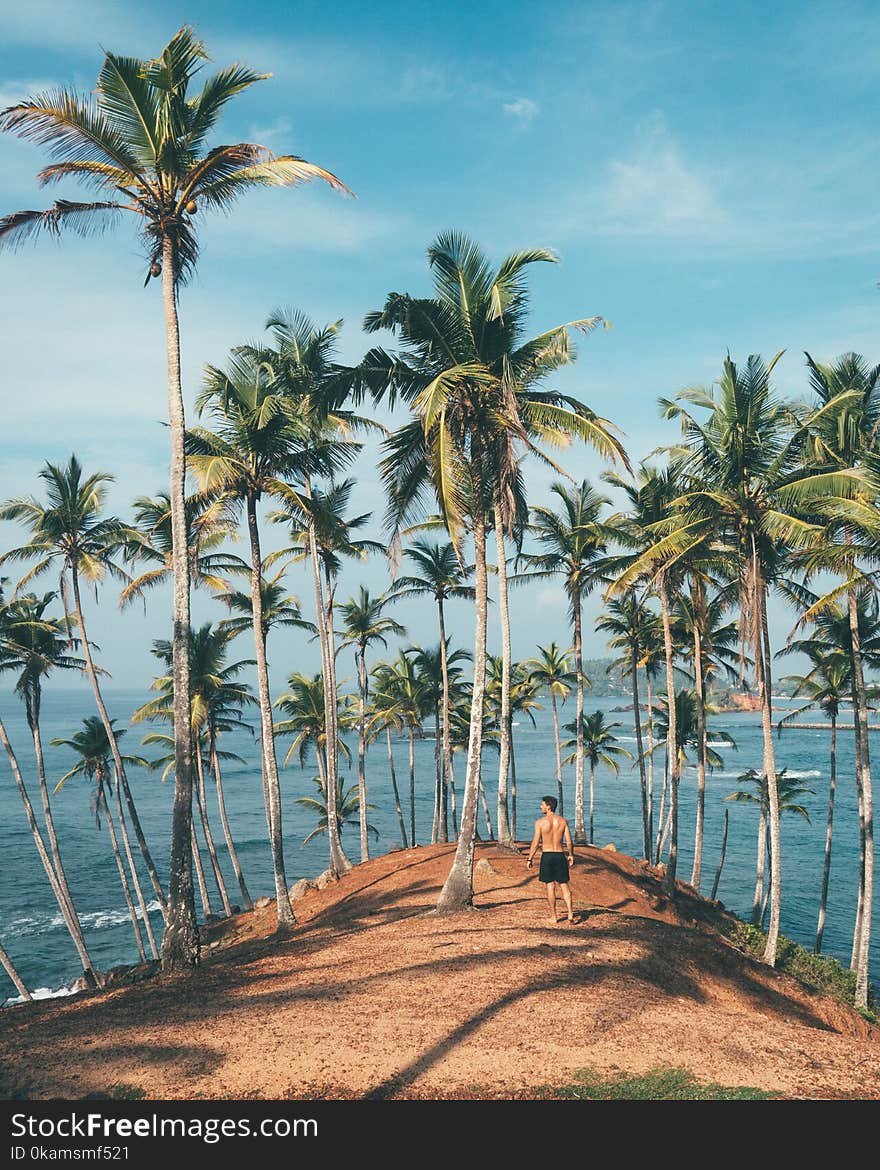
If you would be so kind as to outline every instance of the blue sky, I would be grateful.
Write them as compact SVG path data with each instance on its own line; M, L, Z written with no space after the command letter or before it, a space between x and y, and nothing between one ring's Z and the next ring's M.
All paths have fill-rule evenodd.
M788 395L806 394L802 351L826 360L853 349L877 361L880 280L876 95L880 58L880 11L874 4L632 3L333 4L131 4L1 0L0 107L60 83L91 90L105 49L140 56L154 55L183 22L194 24L219 67L237 59L273 75L230 105L216 141L251 140L316 161L339 175L358 196L350 201L318 187L249 195L230 216L205 223L200 271L181 299L184 375L190 401L206 362L220 364L230 346L258 335L269 311L280 304L302 308L318 323L345 318L339 353L353 362L368 346L359 321L391 291L428 292L424 248L438 232L452 226L472 234L493 257L531 245L555 248L561 262L534 271L534 330L588 314L603 314L614 326L585 340L563 385L620 426L635 460L675 436L657 420L656 399L714 378L728 349L735 359L785 348L776 383ZM4 338L4 425L0 434L0 498L38 490L38 468L75 450L87 467L113 473L112 508L124 516L134 495L159 491L166 477L164 337L158 286L142 289L144 267L133 232L124 226L101 240L38 243L0 256L0 306ZM93 619L93 634L118 685L139 686L153 674L150 640L166 634L167 598L120 618L110 586ZM568 640L557 591L544 585L521 591L514 600L514 654L531 655L537 642ZM0 211L46 205L33 177L46 158L40 147L0 137ZM272 652L275 679L316 662L316 649L290 636ZM371 449L358 462L359 508L383 511ZM410 605L398 615L420 642L435 639L432 612ZM385 566L374 563L347 572L339 591L346 597L362 579L381 590ZM567 463L574 474L595 477L601 468L593 454L573 450ZM471 615L461 606L453 616L453 634L469 643ZM545 501L548 475L535 468L529 476L533 502ZM208 600L196 598L195 619L220 616ZM0 548L19 542L13 526L0 524ZM789 617L778 608L773 623L776 636L787 634ZM290 583L311 608L305 574ZM587 653L605 649L593 635Z

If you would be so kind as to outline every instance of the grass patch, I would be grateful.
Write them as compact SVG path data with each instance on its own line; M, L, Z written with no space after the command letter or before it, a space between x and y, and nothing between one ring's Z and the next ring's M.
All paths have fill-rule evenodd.
M811 990L828 995L850 1006L854 1006L856 985L856 973L843 965L835 958L815 954L780 934L778 943L776 969L791 975ZM767 934L756 926L736 920L728 931L727 936L739 949L760 960L765 950ZM869 985L869 1009L859 1011L871 1023L877 1023L875 990Z
M146 1090L138 1086L122 1082L116 1082L106 1090L96 1090L81 1099L88 1100L112 1100L131 1101L144 1099L147 1095Z
M779 1099L779 1095L751 1087L730 1087L698 1081L690 1071L672 1067L658 1066L641 1075L618 1072L606 1074L590 1069L577 1070L573 1084L557 1087L545 1087L540 1091L546 1099L569 1100L762 1100Z

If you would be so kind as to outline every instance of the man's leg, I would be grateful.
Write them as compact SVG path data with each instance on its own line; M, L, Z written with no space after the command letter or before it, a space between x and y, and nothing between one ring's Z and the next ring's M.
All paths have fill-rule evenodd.
M549 907L550 919L551 923L555 925L557 923L556 908L556 883L552 882L547 882L547 895Z
M574 922L573 911L573 907L571 889L569 883L560 883L559 886L563 896L567 910L567 917L569 922Z

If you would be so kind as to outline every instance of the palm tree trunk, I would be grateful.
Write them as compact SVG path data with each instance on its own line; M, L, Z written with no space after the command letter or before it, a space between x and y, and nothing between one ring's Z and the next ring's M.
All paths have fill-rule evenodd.
M517 831L517 785L514 740L511 719L511 724L509 732L510 747L511 811L511 829L513 840L515 843Z
M165 917L165 932L162 945L163 972L197 964L198 946L197 929L194 917L190 925L187 920L185 903L186 885L185 875L179 873L176 878L179 897L185 899L175 910L177 926L173 927L174 938L166 945L165 939L169 929L170 883L167 901L142 829L112 725L102 694L87 635L80 593L78 571L74 564L71 571L75 610L80 631L83 652L98 711L107 736L115 768L121 782L135 835L156 896ZM175 851L174 836L177 813L180 766L176 756L177 776L172 817L172 869L169 881L174 877ZM189 778L190 808L188 820L191 820L191 755L187 749L187 765ZM190 885L190 899L192 895L192 874L187 865ZM191 945L195 947L195 956L185 948ZM189 727L189 711L187 707L186 726ZM188 933L191 926L193 932L192 939ZM187 680L189 666L187 657ZM166 950L170 957L166 961Z
M404 849L408 848L405 823L397 782L390 726L386 726L387 745L388 749L390 775L402 842L402 846Z
M218 804L223 831L229 855L242 897L244 909L249 912L253 907L253 902L248 890L230 829L224 795L220 765L215 741L212 736L211 745L211 765L217 789Z
M589 844L594 845L594 795L595 773L595 766L591 760L590 771L590 791L589 814Z
M667 746L669 777L670 816L671 825L669 853L664 880L664 890L670 896L675 896L678 847L678 790L680 775L680 763L677 736L677 716L675 698L674 655L671 631L668 582L665 573L661 573L659 585L664 638L666 666L668 723Z
M409 746L409 786L410 808L410 837L412 846L416 846L415 787L414 730L410 725L408 730Z
M583 844L587 843L584 815L584 736L583 721L584 699L584 679L582 649L582 619L580 591L573 590L571 597L574 633L574 648L576 672L576 762L575 803L575 827L574 844Z
M453 835L457 838L458 834L457 801L455 786L454 763L454 754L450 752L448 777L450 809L452 820Z
M441 812L443 780L441 732L440 727L440 710L439 701L434 705L435 725L434 750L435 774L435 787L434 810L432 829L432 843L436 843L441 839L440 828L442 819Z
M510 737L511 633L510 629L508 587L506 568L506 552L500 506L496 504L493 510L493 518L496 542L499 595L499 613L501 629L502 653L501 693L499 726L500 736L497 813L498 839L500 844L510 847L516 836L509 819L508 794L508 778L510 766Z
M65 897L51 861L34 814L33 807L22 777L18 762L2 721L0 719L0 740L6 752L17 788L24 807L28 823L38 854L81 963L86 983L89 987L98 987L100 982L89 955L78 919L71 913L68 901Z
M162 972L194 967L200 958L190 851L193 776L190 729L190 670L189 666L190 604L189 556L185 510L185 417L180 374L180 346L176 294L176 260L173 240L166 234L163 239L162 282L166 332L168 403L171 442L169 480L172 538L173 596L173 694L175 753L175 782L169 870L169 889L167 906L160 885L156 891L166 919L162 943ZM114 754L114 761L128 799L127 780L100 699L99 704ZM144 849L132 804L129 806L139 845ZM158 882L145 855L154 889ZM90 670L97 698L99 693L96 675ZM88 645L82 628L83 644Z
M103 808L120 881L131 920L141 963L146 963L146 953L135 907L122 859L114 823L103 787L103 783L99 781L99 807Z
M32 1001L32 996L19 975L4 947L0 943L0 963L13 983L22 999L26 1002Z
M867 1009L869 989L869 952L872 921L874 853L873 830L873 803L867 713L867 702L858 618L856 593L851 590L848 596L854 689L856 700L855 718L858 736L861 742L860 774L862 795L861 827L864 841L864 873L862 895L861 927L856 969L855 1007Z
M725 807L723 825L722 840L719 861L712 887L711 898L712 902L716 900L725 859L726 853L728 831L729 813L729 809Z
M705 801L707 750L707 738L702 653L702 641L698 620L694 621L694 669L697 700L697 721L698 743L697 770L697 798L694 855L690 884L698 893L700 889L705 816Z
M554 732L554 741L556 757L557 796L558 798L560 815L564 815L564 795L562 773L561 745L560 740L558 711L556 697L551 690L551 704L553 716Z
M439 596L438 601L442 687L442 721L443 779L441 795L441 839L444 843L448 841L449 784L453 773L452 750L450 734L450 697L448 667L448 649L446 640L443 598Z
M190 843L191 853L196 875L197 883L203 910L203 915L205 919L213 915L197 838L195 830L195 822L191 820L190 825Z
M648 755L647 759L648 773L648 840L653 842L653 814L654 792L654 736L653 699L650 670L646 670L646 690L648 717Z
M757 926L760 921L762 911L765 862L767 851L767 832L768 806L766 794L762 792L760 803L756 871L756 880L752 913L752 924Z
M822 942L826 918L831 862L833 823L836 781L836 714L831 714L830 769L829 794L822 884L816 938L814 950L817 955L821 953Z
M486 823L487 839L491 841L494 837L489 804L486 796L485 787L481 777L480 782L480 799L483 810Z
M258 692L260 713L262 757L269 805L267 810L270 828L270 844L276 893L277 929L282 932L293 928L296 923L288 892L283 852L281 796L274 736L263 615L261 584L262 563L255 497L249 493L246 504L248 527L252 562L251 579L253 631L257 661Z
M647 782L639 701L637 648L634 644L631 648L632 660L632 691L634 718L640 779L643 829L644 857L649 862L651 857L651 837L649 819Z
M655 864L659 864L662 846L664 842L665 816L667 795L669 784L669 760L667 743L664 759L663 781L657 821L657 830L655 846Z
M336 725L336 711L337 695L333 684L334 672L331 665L334 659L334 647L328 641L325 604L320 572L320 560L313 517L309 515L307 521L307 533L315 596L316 614L321 652L325 715L325 756L327 767L326 801L327 805L327 829L330 871L337 874L351 869L351 863L343 848L338 828L337 794L338 790L338 735ZM306 475L304 481L306 493L311 496L310 476Z
M197 770L197 780L196 795L200 821L217 887L220 894L224 912L227 917L231 916L232 910L218 858L215 844L209 822L206 798L204 774L204 764L200 744L197 738L197 745L195 755Z
M341 792L341 785L339 781L339 731L337 697L338 689L336 666L336 648L334 622L334 588L329 569L325 566L326 607L325 612L325 626L328 649L328 665L330 677L330 694L332 698L330 705L333 730L332 749L328 746L327 750L328 760L332 761L333 776L337 792ZM341 824L336 796L334 799L337 820ZM346 869L350 869L352 864L343 851ZM339 835L339 847L342 852L341 834Z
M437 908L438 913L450 913L469 908L473 902L473 871L478 793L481 776L483 717L485 685L487 612L488 603L485 524L477 507L473 525L475 564L475 611L474 672L470 720L467 768L461 816L461 825L455 857L438 901Z
M122 801L122 796L118 773L114 766L114 792L120 828L127 864L131 877L131 881L141 914L141 917L150 947L152 959L159 959L159 953L153 931L145 898L134 860L129 837Z
M760 567L756 558L754 579L756 595L756 664L760 662L759 681L761 701L764 754L764 768L767 780L769 802L770 854L771 859L770 876L771 885L770 914L767 942L763 958L770 966L775 966L780 928L781 900L781 858L780 815L772 720L772 685L766 603L766 589Z
M365 771L365 758L366 742L365 727L368 679L365 661L365 646L362 645L357 656L359 683L358 761L359 824L360 832L360 851L362 863L369 859L368 831L367 826L367 795Z

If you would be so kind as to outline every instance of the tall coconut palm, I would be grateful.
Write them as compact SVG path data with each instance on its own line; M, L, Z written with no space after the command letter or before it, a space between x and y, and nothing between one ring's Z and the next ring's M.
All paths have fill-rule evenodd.
M80 642L100 718L105 728L134 832L155 893L169 928L166 898L145 838L104 699L87 632L81 593L81 579L97 586L109 575L127 584L129 577L119 562L119 555L138 535L116 518L102 516L108 484L114 478L104 472L85 477L77 457L72 454L65 467L46 462L39 475L46 485L46 504L33 497L23 497L0 505L0 519L19 521L30 530L30 538L26 544L7 552L0 560L36 561L19 583L19 589L54 565L58 570L62 603L68 612L71 591Z
M61 778L55 786L55 791L59 792L70 778L81 775L94 784L92 807L99 829L102 811L106 822L119 878L130 917L139 955L142 962L146 961L146 953L137 912L119 845L116 828L106 792L115 788L118 796L118 777L114 785L112 755L106 731L99 717L89 716L82 720L82 728L69 739L55 738L50 741L53 746L69 748L78 758L75 763ZM141 893L140 900L144 927L148 930L153 959L159 958L150 926L148 913ZM125 755L122 760L129 766L147 767L147 761L140 757ZM118 741L126 731L113 729ZM137 885L137 876L132 866L132 884ZM121 814L121 800L117 801L117 810Z
M573 739L566 740L562 747L566 749L575 748L574 752L566 758L565 763L576 762L579 745L589 765L590 772L589 787L589 831L588 844L594 845L595 770L600 763L611 771L616 777L619 773L618 758L632 759L632 752L618 745L618 737L613 733L623 725L615 721L607 722L604 711L598 710L592 713L583 715L580 730L574 721L565 725L565 729L574 735Z
M688 492L687 509L709 519L716 536L724 539L736 557L740 605L744 630L751 643L761 705L764 755L763 773L767 780L771 857L770 919L764 959L775 965L779 935L782 872L776 768L771 705L771 668L767 608L768 588L778 576L787 549L821 544L823 535L809 519L819 500L850 495L861 476L838 462L821 468L812 456L803 464L803 446L791 407L775 395L770 379L780 353L768 365L754 353L739 367L727 356L715 392L695 388L679 395L677 403L664 403L666 416L681 419L683 444L689 451L684 467L693 487ZM697 420L680 402L708 412Z
M387 647L387 635L403 636L406 632L401 624L382 614L390 599L386 596L371 597L369 590L361 586L357 597L350 599L340 607L343 626L343 646L354 645L359 690L358 699L358 798L360 814L360 845L362 862L369 859L365 762L367 738L368 671L366 653L369 646L377 642Z
M93 966L83 934L82 927L75 910L67 886L59 877L37 821L29 794L22 775L18 760L2 720L0 718L0 740L6 753L15 784L22 802L30 831L39 857L82 966L85 980L88 986L97 986L99 978ZM4 601L2 587L6 579L0 579L0 673L19 667L19 659L14 643L22 638L21 622L11 616L9 604ZM13 644L12 652L9 647L11 640Z
M786 715L779 723L780 728L811 708L819 707L830 721L829 791L822 882L814 952L820 955L826 919L831 861L837 766L837 726L841 703L852 690L850 657L843 648L828 652L818 644L813 644L810 654L811 668L806 675L787 676L783 681L795 684L793 695L807 700L802 706Z
M533 509L530 532L540 551L523 555L523 560L533 576L542 577L561 576L568 603L573 632L573 645L576 680L576 714L574 722L577 745L575 756L575 843L583 844L587 841L584 817L584 751L582 739L585 685L589 685L584 675L583 658L582 608L585 599L602 579L607 551L616 534L600 517L608 501L585 480L573 487L557 482L550 487L558 502L558 509L540 507Z
M49 210L16 212L0 219L0 244L12 244L44 231L53 237L68 229L86 235L105 229L124 213L134 215L149 262L146 281L161 276L166 335L168 398L171 443L170 484L173 541L175 677L178 741L168 907L162 951L165 971L198 963L198 951L190 861L192 775L186 726L189 697L186 656L189 629L189 583L185 511L184 408L181 384L178 302L180 288L195 270L199 249L197 216L206 211L227 210L244 191L265 186L295 186L318 178L340 192L349 190L333 173L294 155L276 155L256 143L239 143L208 148L209 137L230 100L266 76L236 63L208 77L199 93L193 92L193 83L209 55L190 27L184 25L154 60L105 53L93 100L63 88L14 105L0 113L0 128L48 147L59 161L39 172L42 183L77 179L110 197L91 201L57 200Z
M281 797L272 725L272 712L262 600L262 559L258 507L264 496L279 497L285 489L283 477L301 470L304 459L304 437L308 429L285 394L285 387L251 349L233 350L225 371L209 365L196 406L200 414L208 410L216 429L192 428L187 437L189 462L202 490L207 495L243 505L250 549L252 625L256 654L261 730L261 751L266 807L275 882L278 930L286 931L296 923L288 895L284 863Z
M550 694L553 717L558 799L560 815L564 810L564 796L562 774L562 762L559 723L558 702L565 703L577 681L577 674L570 669L569 651L561 651L555 642L546 647L537 646L538 656L525 664L529 669L531 678L541 690Z
M643 740L639 686L639 672L652 645L656 644L656 617L638 597L634 589L630 589L620 596L609 601L606 609L596 621L596 629L610 635L608 644L612 649L625 651L612 665L628 669L631 676L633 710L641 793L644 857L651 859L651 799L653 794L648 784L645 747Z
M403 557L412 564L415 572L397 577L395 582L394 597L433 596L438 608L439 640L443 676L442 719L442 752L443 774L441 791L440 830L442 842L448 840L447 819L447 791L453 772L453 755L450 734L450 690L445 621L445 604L452 599L474 600L475 589L466 583L471 571L468 567L461 565L451 542L442 544L419 537L403 550Z

